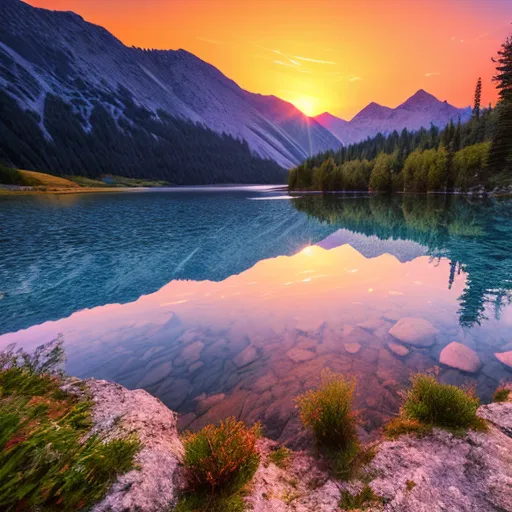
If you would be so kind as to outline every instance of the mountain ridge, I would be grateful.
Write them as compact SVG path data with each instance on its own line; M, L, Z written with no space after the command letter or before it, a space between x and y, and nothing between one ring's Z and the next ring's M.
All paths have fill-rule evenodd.
M274 96L248 92L214 66L186 50L145 50L125 45L105 28L87 21L71 11L53 11L33 7L19 0L2 0L0 7L0 96L1 103L0 129L6 142L0 148L0 159L28 168L59 172L67 166L78 173L92 164L103 172L124 173L132 178L140 166L147 168L143 177L165 179L177 184L196 183L196 178L185 173L202 173L215 154L219 170L224 164L221 152L229 149L239 154L229 165L243 167L243 159L247 157L252 167L250 179L245 170L221 173L223 182L258 182L258 169L267 168L263 181L279 180L270 160L285 168L292 167L310 156L371 137L379 132L386 133L406 127L412 130L435 123L440 126L459 116L464 117L466 111L441 102L422 89L395 109L371 102L349 122L331 115L308 117L292 104ZM86 163L79 153L83 146L111 161L111 166L89 158ZM75 147L66 153L66 132L76 134ZM187 170L174 179L179 165L185 158ZM187 162L192 147L197 154L194 163ZM181 144L171 166L169 159L177 144ZM144 148L149 147L159 155L149 158ZM210 141L206 150L201 144L202 137ZM160 168L155 176L148 170L151 166ZM52 141L61 145L58 152L51 147ZM131 139L136 147L129 158ZM200 130L209 130L219 136L216 142L213 134ZM137 153L137 162L127 162ZM12 118L2 119L9 111Z
M226 133L239 140L246 140L252 152L264 159L272 159L283 167L289 167L317 152L337 147L340 143L330 132L290 104L274 97L254 94L244 90L215 67L186 50L144 50L127 46L101 26L95 25L72 13L35 8L18 0L3 0L0 6L0 61L4 64L0 77L0 88L16 99L21 108L36 112L42 119L39 126L44 129L44 96L51 93L71 104L73 111L82 117L84 129L90 129L89 123L94 101L102 103L116 120L125 116L113 98L121 86L130 92L137 106L145 108L157 119L159 108L172 116L198 123L220 134ZM81 80L82 90L78 90L76 80Z
M343 145L356 143L376 135L380 132L384 135L388 134L395 130L399 132L405 128L411 131L429 127L431 123L441 128L447 125L451 120L455 122L460 118L463 123L472 115L470 107L458 108L451 105L446 101L441 101L423 89L420 89L395 108L384 106L372 101L349 121L335 116L329 113L325 113L315 116L315 120L331 131Z

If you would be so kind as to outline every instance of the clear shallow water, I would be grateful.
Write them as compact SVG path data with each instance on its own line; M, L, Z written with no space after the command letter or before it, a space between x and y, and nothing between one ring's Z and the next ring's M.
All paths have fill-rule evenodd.
M293 397L317 384L322 367L358 377L357 403L366 433L371 433L399 409L398 391L407 383L410 373L439 365L439 353L449 343L456 340L475 350L483 364L473 375L440 364L439 375L444 382L474 384L481 398L488 400L501 380L512 377L512 370L497 360L495 353L512 350L512 203L508 201L477 202L446 197L396 198L307 197L281 201L282 191L223 191L205 193L192 191L41 198L17 198L0 201L1 238L0 289L5 295L0 304L1 346L14 342L30 347L64 334L70 374L115 380L127 386L145 388L182 414L182 426L196 428L234 413L247 421L263 420L270 436L284 440L296 437L298 426ZM391 350L389 329L403 316L428 319L439 331L435 344L427 348L408 347L408 354L399 356Z

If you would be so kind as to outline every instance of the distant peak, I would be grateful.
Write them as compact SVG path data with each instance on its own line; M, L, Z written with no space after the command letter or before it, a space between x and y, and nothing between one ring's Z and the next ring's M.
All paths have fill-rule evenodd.
M378 119L386 117L392 109L388 107L383 106L375 102L371 102L354 117L353 120L357 119L361 119L372 118Z

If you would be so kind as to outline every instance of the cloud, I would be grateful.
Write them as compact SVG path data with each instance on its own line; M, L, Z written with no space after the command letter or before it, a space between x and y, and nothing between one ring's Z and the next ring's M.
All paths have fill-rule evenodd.
M362 79L362 78L358 76L354 76L350 78L349 79L350 82L361 81Z
M479 40L487 36L488 34L489 33L485 32L481 34L476 38Z
M428 77L434 76L438 76L442 73L438 72L428 72L430 73L425 73L425 76Z
M311 71L297 66L285 61L279 60L273 60L272 62L275 64L290 68L302 73L311 73Z
M224 42L200 37L197 37L198 40L211 44L220 45L224 45L228 43Z
M330 65L334 65L337 63L335 62L316 59L298 56L294 56L294 60L295 59L302 61L316 63Z

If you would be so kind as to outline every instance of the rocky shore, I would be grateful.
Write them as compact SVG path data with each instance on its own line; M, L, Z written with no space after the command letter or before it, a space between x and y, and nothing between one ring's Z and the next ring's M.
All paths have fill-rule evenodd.
M465 437L457 437L443 430L435 429L431 435L421 438L405 435L394 441L382 440L372 443L375 456L362 470L358 479L344 482L332 479L324 462L311 451L291 451L286 465L278 468L269 457L278 444L265 438L259 441L260 464L246 497L247 507L257 512L326 511L342 510L340 502L344 494L356 495L368 485L379 500L370 510L429 512L512 511L512 405L510 401L481 406L477 414L490 424L487 432L469 432ZM149 512L173 510L184 484L183 471L180 463L183 457L183 448L177 428L177 415L154 397L142 390L130 391L119 385L104 381L88 380L86 384L93 399L94 432L100 432L111 439L137 433L143 447L136 457L137 468L119 478L101 503L95 505L94 512L143 510Z

